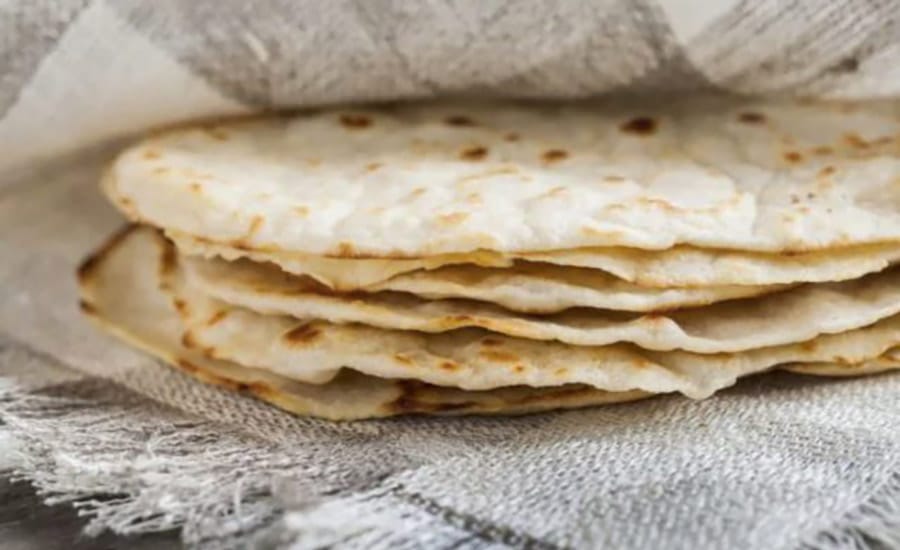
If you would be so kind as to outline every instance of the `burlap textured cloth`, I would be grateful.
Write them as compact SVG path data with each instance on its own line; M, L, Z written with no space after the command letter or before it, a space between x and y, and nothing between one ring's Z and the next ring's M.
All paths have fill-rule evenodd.
M143 532L181 526L186 543L214 547L271 546L377 548L597 548L900 548L900 376L834 382L782 374L751 379L703 403L672 397L619 406L516 418L408 419L338 424L292 417L260 403L197 383L98 333L77 314L73 272L76 262L121 221L94 188L114 138L183 119L335 102L451 95L487 95L565 98L611 93L720 91L861 99L900 95L900 7L894 1L842 0L800 2L704 0L457 2L350 1L16 0L0 4L0 407L5 456L52 501L71 501L93 517L88 531Z

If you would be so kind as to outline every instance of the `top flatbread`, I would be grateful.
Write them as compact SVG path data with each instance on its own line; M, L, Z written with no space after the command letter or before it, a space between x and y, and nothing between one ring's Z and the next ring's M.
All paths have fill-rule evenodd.
M900 102L851 105L800 103L731 103L708 99L641 107L606 103L541 106L512 103L454 105L446 104L405 105L385 110L342 109L286 118L268 118L172 131L152 137L124 152L111 167L105 187L116 204L133 218L215 242L253 249L351 257L419 257L484 249L505 252L532 252L603 246L663 249L677 244L744 250L794 252L900 240L900 139Z

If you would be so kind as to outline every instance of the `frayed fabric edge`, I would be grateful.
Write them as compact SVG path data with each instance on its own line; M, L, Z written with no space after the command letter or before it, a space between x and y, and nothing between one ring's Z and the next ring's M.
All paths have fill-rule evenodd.
M13 479L30 482L47 505L69 504L88 520L83 533L93 537L105 531L128 535L179 529L183 543L192 546L239 547L256 537L259 530L272 524L281 514L272 493L273 480L290 475L291 470L302 469L296 458L263 444L249 446L246 437L221 425L155 409L148 414L146 399L119 399L103 401L42 395L41 390L17 389L11 380L0 391L0 417L5 425L1 428L17 458L7 463ZM124 392L109 382L89 378L83 382L98 384ZM200 445L205 449L202 455L190 451Z
M870 497L828 528L803 541L800 548L822 550L859 550L900 548L900 471L895 471L888 478Z

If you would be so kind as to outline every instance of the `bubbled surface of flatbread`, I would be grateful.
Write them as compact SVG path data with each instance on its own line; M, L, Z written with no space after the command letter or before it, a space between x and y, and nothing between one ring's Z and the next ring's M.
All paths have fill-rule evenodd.
M156 135L125 151L112 165L105 186L113 201L132 218L208 240L256 250L300 252L343 257L419 257L484 249L505 252L532 252L602 246L665 249L677 244L744 250L794 252L900 240L900 188L895 183L900 170L900 103L871 103L863 105L693 99L686 103L645 106L602 103L553 105L513 103L475 104L412 104L383 109L344 108L282 118L267 118L176 130Z

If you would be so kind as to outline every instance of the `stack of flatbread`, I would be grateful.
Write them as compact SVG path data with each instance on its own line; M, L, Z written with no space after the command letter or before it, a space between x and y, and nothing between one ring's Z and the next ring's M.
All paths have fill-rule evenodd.
M408 413L514 413L626 401L669 392L702 399L746 376L778 368L819 375L855 375L897 368L900 359L900 265L900 184L900 106L893 104L740 103L708 100L651 106L622 104L423 104L330 110L200 125L160 132L120 154L102 184L112 202L134 223L87 259L79 271L83 310L115 334L203 380L255 395L293 412L338 420Z

